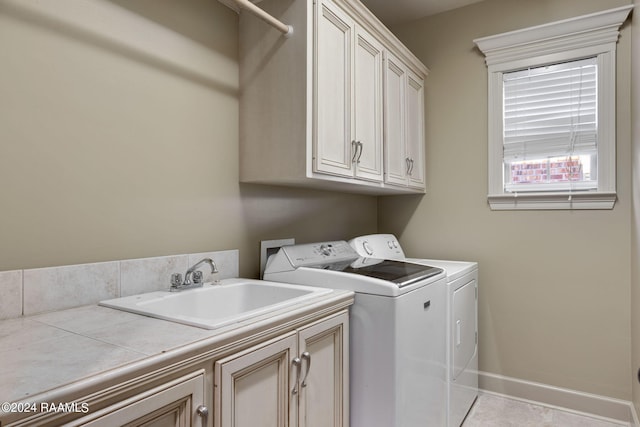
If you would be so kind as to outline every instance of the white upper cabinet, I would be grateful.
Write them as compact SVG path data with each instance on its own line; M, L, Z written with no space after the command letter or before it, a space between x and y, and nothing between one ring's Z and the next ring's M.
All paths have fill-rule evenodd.
M338 8L325 1L319 1L317 16L317 36L315 101L316 105L316 122L314 152L314 171L349 177L353 176L355 150L352 146L353 98L352 82L354 73L353 42L355 35L355 25L352 19Z
M357 178L381 182L383 178L382 99L383 46L341 9L329 1L322 0L318 3L317 22L317 48L315 64L316 85L315 89L316 119L314 150L314 171L352 178Z
M352 143L355 153L354 159L355 174L359 178L382 182L383 176L383 46L363 28L356 26L355 42L354 107L354 124L355 132Z
M407 146L405 137L406 131L406 71L398 59L387 52L385 64L385 135L386 183L402 185L407 185L408 161Z
M241 182L302 186L370 194L424 193L424 131L423 82L428 70L358 0L264 0L258 5L274 17L294 27L293 34L287 38L251 14L240 13L240 178ZM392 57L397 59L398 81L394 80L389 71Z
M424 149L424 79L417 75L391 53L387 53L385 60L385 135L386 183L424 190L425 186Z
M408 186L420 189L425 189L425 171L424 164L425 160L424 151L425 144L424 133L424 81L421 77L409 70L408 69L407 73L406 98L407 96L406 112L406 129L407 157L409 166L408 179Z

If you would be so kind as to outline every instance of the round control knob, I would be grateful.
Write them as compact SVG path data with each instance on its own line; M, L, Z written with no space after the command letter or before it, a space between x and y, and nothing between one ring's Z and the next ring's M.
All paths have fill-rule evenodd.
M364 241L362 245L365 251L369 256L373 255L373 250L367 241Z
M391 241L386 242L388 243L388 247L391 249L393 249L393 242Z
M329 256L331 253L331 247L327 245L323 244L322 244L319 249L319 250L322 255Z
M398 248L398 242L395 240L391 241L393 242L393 246L394 248Z

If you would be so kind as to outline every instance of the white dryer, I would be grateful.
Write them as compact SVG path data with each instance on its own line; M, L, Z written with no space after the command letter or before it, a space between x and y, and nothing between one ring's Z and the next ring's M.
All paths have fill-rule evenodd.
M354 238L350 242L351 246L362 256L398 260L424 264L445 269L447 276L447 320L446 324L447 350L447 426L452 427L460 426L478 395L477 311L478 279L478 266L476 262L449 261L426 259L407 258L395 236L391 234L373 234Z

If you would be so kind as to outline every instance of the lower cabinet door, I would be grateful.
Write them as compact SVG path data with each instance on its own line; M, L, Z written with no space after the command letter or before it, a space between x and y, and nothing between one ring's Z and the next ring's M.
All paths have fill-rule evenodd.
M204 408L205 401L204 386L204 371L199 371L194 374L177 379L139 394L67 424L67 426L79 426L102 427L124 426L131 427L137 426L154 427L206 427L207 423Z
M299 350L302 367L302 372L300 380L299 417L300 427L349 427L348 401L349 397L348 346L348 314L343 313L299 330Z
M345 311L314 323L215 362L214 427L349 427L349 392L348 313Z
M295 331L215 362L214 419L214 427L295 427L297 423L297 405L299 390L297 378L301 368L297 354L297 335Z

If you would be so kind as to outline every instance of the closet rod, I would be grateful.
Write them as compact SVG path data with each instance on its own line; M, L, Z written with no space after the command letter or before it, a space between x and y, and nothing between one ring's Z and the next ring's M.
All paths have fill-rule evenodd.
M293 27L289 25L283 23L266 12L248 0L232 0L237 6L248 11L252 13L277 29L286 37L289 37L293 32Z

